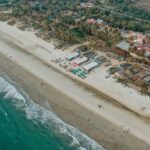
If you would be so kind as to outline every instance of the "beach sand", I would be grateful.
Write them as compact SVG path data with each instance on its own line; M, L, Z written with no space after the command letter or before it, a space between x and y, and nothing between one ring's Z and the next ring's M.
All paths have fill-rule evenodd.
M18 46L19 41L13 37L11 42L1 38L0 41L0 70L1 74L7 74L13 80L20 84L33 100L44 106L48 102L53 109L63 120L76 127L88 135L99 143L106 148L110 150L150 150L150 123L149 119L145 119L140 117L129 111L119 105L113 103L102 96L97 95L89 90L84 86L80 85L74 81L55 70L49 65L46 64ZM27 37L25 37L25 42L26 46L34 47L34 44L30 45L26 40ZM37 44L36 48L39 46Z
M62 73L71 78L75 79L79 82L83 84L87 87L87 86L92 90L93 90L101 95L103 95L110 98L108 100L119 103L123 106L135 112L139 115L150 118L150 99L148 96L144 96L139 93L135 90L131 88L127 87L125 87L121 84L111 77L107 79L105 79L106 74L106 70L109 68L104 67L100 67L94 71L96 73L91 73L89 74L87 79L83 80L75 75L72 74L68 72L62 68L57 64L53 63L52 60L54 60L58 58L65 58L77 45L68 48L64 51L63 51L59 49L55 49L53 42L49 43L41 39L36 37L33 32L24 31L24 32L14 27L7 25L6 23L0 22L0 34L4 35L0 37L1 41L4 41L8 43L16 46L25 51L26 51L32 55L33 55L38 59L58 70Z

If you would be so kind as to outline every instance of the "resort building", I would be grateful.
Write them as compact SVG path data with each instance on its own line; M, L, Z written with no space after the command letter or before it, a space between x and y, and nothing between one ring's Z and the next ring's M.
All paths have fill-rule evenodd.
M83 69L87 72L89 72L93 69L98 66L98 63L96 62L92 62L88 64L83 66Z
M86 57L80 57L82 58L78 58L71 62L71 64L80 65L88 61L88 58Z
M127 56L128 52L129 54L130 44L127 42L123 41L118 44L116 46L115 51L114 49L115 53L117 53L118 55L125 56L123 57Z
M78 52L74 52L72 53L69 55L68 55L66 59L70 61L76 58L80 55Z

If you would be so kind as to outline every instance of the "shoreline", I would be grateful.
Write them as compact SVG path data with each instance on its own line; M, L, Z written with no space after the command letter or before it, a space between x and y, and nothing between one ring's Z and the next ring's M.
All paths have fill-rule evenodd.
M1 46L0 49L1 52L0 57L0 68L6 72L11 79L19 83L23 88L29 95L33 100L42 105L45 100L49 102L55 112L57 112L60 117L67 122L78 128L85 133L102 145L110 150L148 150L150 146L150 140L149 142L150 132L150 123L148 119L144 118L140 118L131 112L121 107L116 105L112 105L111 101L107 100L101 95L98 96L94 93L89 90L84 88L84 86L79 86L76 82L65 76L61 73L54 70L51 66L47 65L42 61L38 59L33 55L29 54L28 50L24 51L20 50L20 47L14 44L14 46L9 40L0 41ZM33 47L33 51L37 51L34 49L34 45L27 45L28 49L29 48ZM99 103L103 108L98 108ZM27 40L24 45L29 44ZM14 40L11 42L15 42L15 38L11 40ZM36 44L35 48L37 48Z
M104 118L95 114L81 105L78 105L68 98L68 96L64 94L52 87L29 72L25 70L13 62L8 58L7 59L4 55L0 55L0 75L7 74L13 81L18 82L16 83L24 89L24 90L31 98L33 100L37 103L44 106L45 102L48 102L52 108L60 118L61 118L66 122L78 128L83 132L95 140L101 145L110 150L148 150L149 145L127 133L125 135L125 132L121 129L120 129ZM93 115L95 121L99 126L100 124L100 128L97 128L89 119L86 115L87 114L91 114L90 119ZM69 106L72 106L72 108L67 109L66 105L67 107L69 100L70 102ZM64 100L58 100L58 97L64 98ZM78 115L81 113L79 112L85 113L82 115ZM75 110L79 113L75 114ZM28 77L28 80L25 79ZM118 137L114 137L114 136L114 135Z

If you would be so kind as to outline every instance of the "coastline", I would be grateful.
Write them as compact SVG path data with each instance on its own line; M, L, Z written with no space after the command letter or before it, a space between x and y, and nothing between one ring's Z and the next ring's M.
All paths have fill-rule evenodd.
M101 116L95 114L91 111L80 105L78 105L66 95L55 89L29 72L20 67L19 65L13 62L9 59L3 55L0 55L0 75L5 75L7 74L11 79L19 84L28 94L33 100L41 105L45 106L45 102L48 102L52 108L57 114L60 117L66 122L78 128L83 132L90 136L90 137L109 150L148 150L149 146L148 144L143 141L142 141L127 133L123 130L111 122L110 122ZM97 126L95 125L93 124L97 124ZM61 101L60 99L61 96ZM86 115L89 114L88 116Z
M149 133L150 125L148 121L140 118L124 109L114 105L113 107L112 103L105 101L103 97L97 97L93 92L89 93L89 91L79 86L74 82L66 77L57 72L43 62L39 60L34 56L24 51L19 50L19 47L15 47L8 41L5 43L1 42L1 50L5 48L4 52L1 51L0 60L0 68L6 72L12 79L20 84L30 96L34 100L38 103L43 104L43 99L46 99L50 104L55 112L57 112L60 117L74 126L78 127L82 131L87 134L94 139L103 146L111 150L126 150L130 149L143 150L148 150L150 144L149 141ZM100 103L105 108L99 109L96 105ZM130 120L135 118L135 123L131 124ZM68 89L69 84L74 89ZM61 78L60 86L56 81L60 82L59 78ZM130 127L130 133L127 133L127 131ZM50 78L55 80L54 81L50 81L49 77ZM125 125L125 129L120 127ZM83 101L85 97L87 100ZM56 72L53 75L52 72ZM68 93L72 91L73 93ZM80 93L83 91L83 94Z

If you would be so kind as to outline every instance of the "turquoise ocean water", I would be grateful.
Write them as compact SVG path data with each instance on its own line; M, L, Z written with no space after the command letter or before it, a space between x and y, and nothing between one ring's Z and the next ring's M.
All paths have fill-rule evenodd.
M54 112L47 109L33 102L23 90L19 87L7 77L0 77L0 150L103 150L103 148L94 141L81 132L77 129L67 124L57 117Z

